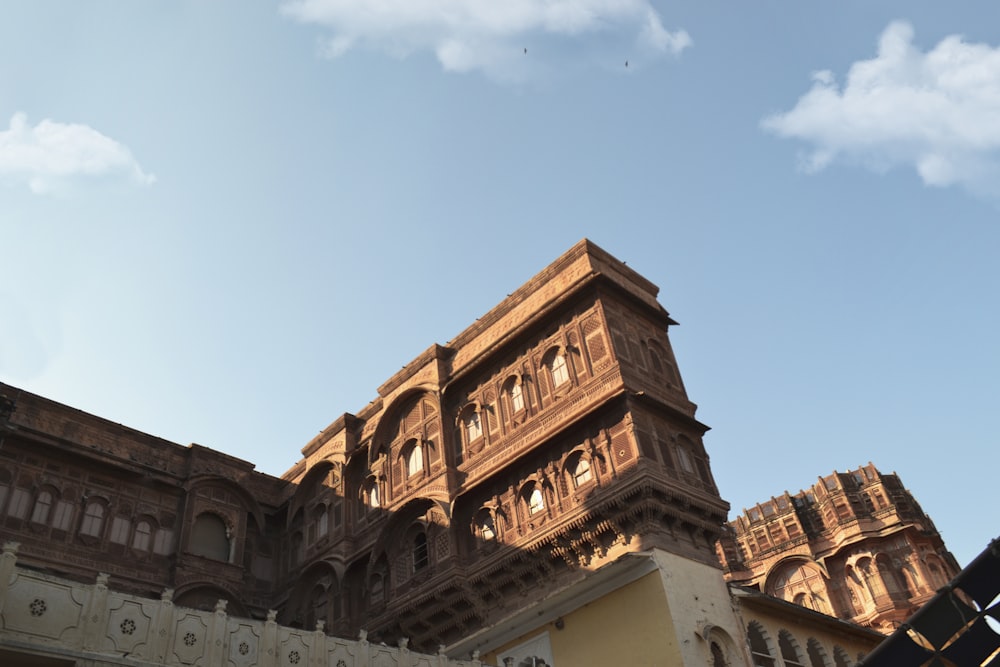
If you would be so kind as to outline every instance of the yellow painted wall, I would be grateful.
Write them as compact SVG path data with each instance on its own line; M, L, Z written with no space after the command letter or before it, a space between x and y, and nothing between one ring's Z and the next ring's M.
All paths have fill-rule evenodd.
M683 664L669 607L659 573L653 572L564 616L562 630L557 629L554 624L545 625L512 641L500 650L485 656L485 661L490 664L499 664L498 656L506 649L523 643L548 630L555 667L586 667L592 665L628 665L632 667L675 667Z

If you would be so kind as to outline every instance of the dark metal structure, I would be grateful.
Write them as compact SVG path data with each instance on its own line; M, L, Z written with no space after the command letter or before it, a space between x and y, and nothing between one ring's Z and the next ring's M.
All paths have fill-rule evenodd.
M932 599L858 664L858 667L1000 667L1000 538L993 540L989 546Z

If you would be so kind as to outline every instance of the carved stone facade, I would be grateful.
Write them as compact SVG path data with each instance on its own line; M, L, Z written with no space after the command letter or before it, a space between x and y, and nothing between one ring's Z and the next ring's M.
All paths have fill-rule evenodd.
M959 572L958 564L945 546L934 525L896 475L880 473L871 463L856 470L822 477L809 489L793 495L786 493L748 509L728 525L717 547L727 581L754 588L774 597L885 632L898 626Z
M667 335L670 318L656 300L657 288L594 245L584 240L446 345L431 347L379 388L378 397L357 415L343 415L303 450L304 459L285 477L298 488L289 504L286 545L279 570L279 590L289 593L277 602L287 623L310 623L318 613L336 632L351 633L364 626L380 637L410 636L417 647L449 644L512 613L529 596L542 597L625 553L657 547L714 566L714 544L728 508L715 487L701 437L707 428L694 418L695 406L686 398Z
M343 414L302 449L303 458L280 478L255 472L252 464L200 446L183 447L0 383L0 540L19 543L16 574L0 581L0 660L12 656L33 667L69 664L271 665L444 665L481 652L489 665L596 664L749 665L748 625L722 576L717 547L728 579L878 627L906 615L898 603L918 604L937 570L945 580L955 571L932 526L894 476L881 476L870 466L850 476L834 476L810 492L761 505L726 527L727 506L715 485L694 404L687 397L667 335L673 320L657 301L657 287L585 239L446 344L431 346L378 388L376 398L356 414ZM827 650L869 650L875 641L869 631L852 634L835 620L810 635ZM804 628L811 613L792 605L774 608L753 600L742 606L767 628L773 613L805 617L772 628ZM867 590L873 593L870 606L848 607ZM33 611L62 626L31 625ZM370 636L358 645L331 637ZM892 589L885 567L902 577Z
M406 636L414 648L429 652L460 641L629 553L658 549L717 569L714 546L728 510L713 481L693 403L687 399L666 331L674 323L656 299L657 287L585 239L445 345L433 345L378 388L378 396L357 414L343 414L302 450L303 459L280 479L255 472L251 464L200 446L182 447L0 383L5 402L0 420L0 535L20 542L20 563L84 582L107 572L118 590L152 598L171 587L176 604L210 612L222 598L231 614L261 619L273 608L286 626L312 628L320 620L333 635L354 636L365 628L375 640L393 643Z

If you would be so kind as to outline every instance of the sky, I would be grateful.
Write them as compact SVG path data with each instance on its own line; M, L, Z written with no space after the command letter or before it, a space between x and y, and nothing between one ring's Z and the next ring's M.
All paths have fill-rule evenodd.
M901 475L963 566L1000 534L995 498L1000 422L1000 303L1000 5L992 1L744 2L620 0L154 0L143 2L17 0L5 4L0 27L0 380L182 445L194 442L253 461L261 471L280 475L300 458L300 449L339 415L363 409L386 379L433 343L445 343L584 236L659 285L661 302L679 324L669 332L689 396L696 404L717 485L736 513L776 494L807 488L821 476L867 464Z

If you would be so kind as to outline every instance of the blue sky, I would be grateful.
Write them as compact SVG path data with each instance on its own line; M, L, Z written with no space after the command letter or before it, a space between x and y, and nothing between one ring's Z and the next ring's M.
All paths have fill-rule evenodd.
M995 508L1000 360L997 344L1000 228L1000 10L994 2L656 2L649 0L367 0L76 2L33 0L6 5L0 39L0 380L173 441L218 447L277 475L298 460L300 448L341 413L358 411L376 396L376 387L433 342L444 343L582 237L590 238L661 287L660 301L681 324L670 332L690 397L711 429L705 440L720 489L736 511L787 489L794 492L828 473L868 463L901 475L964 565L1000 533Z

